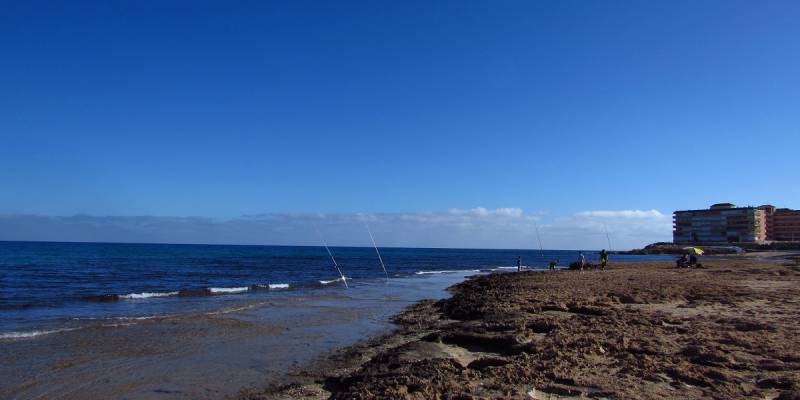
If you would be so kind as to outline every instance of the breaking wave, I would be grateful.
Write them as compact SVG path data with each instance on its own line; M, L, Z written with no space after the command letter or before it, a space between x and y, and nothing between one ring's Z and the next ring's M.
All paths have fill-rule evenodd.
M279 284L259 284L253 285L253 290L264 290L266 289L271 290L286 289L290 288L290 284L285 283L281 283Z
M345 278L338 278L331 280L319 280L320 284L325 285L326 285L337 282L341 282L344 280L342 279L351 280L351 278L347 277L343 277Z
M213 288L213 287L208 289L210 293L214 294L233 293L240 293L245 292L250 290L250 288L246 286L242 287L233 287Z
M18 332L12 332L0 333L0 340L7 339L22 339L29 338L56 333L71 331L79 329L80 328L63 328L65 329L45 330L24 331Z
M177 290L173 292L153 292L133 293L119 296L119 298L124 299L144 299L158 297L163 297L176 296L180 294Z
M291 286L288 284L269 284L268 287L270 289L287 289Z
M417 275L440 274L453 273L461 273L480 272L479 268L472 270L452 270L430 271L418 271L413 274Z

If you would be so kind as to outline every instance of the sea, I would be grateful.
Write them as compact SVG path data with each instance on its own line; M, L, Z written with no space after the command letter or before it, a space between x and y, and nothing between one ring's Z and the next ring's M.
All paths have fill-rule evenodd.
M413 287L415 280L438 275L460 275L515 271L518 256L526 269L546 269L550 260L559 259L562 266L576 259L577 252L573 250L503 250L481 249L401 248L330 247L331 254L322 246L281 246L23 242L0 242L0 340L19 340L73 330L102 321L134 321L189 313L210 312L250 301L277 299L312 293L347 293L351 290L402 281L405 287ZM611 263L672 258L656 256L613 255ZM597 251L584 251L588 261L597 260Z

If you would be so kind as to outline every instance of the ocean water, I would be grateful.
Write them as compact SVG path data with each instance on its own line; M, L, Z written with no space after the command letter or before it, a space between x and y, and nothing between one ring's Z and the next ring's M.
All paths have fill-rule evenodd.
M214 311L256 300L283 298L313 291L341 292L346 290L325 247L77 243L27 242L0 242L0 340L20 339L75 329L97 320L133 320L185 313ZM435 275L509 271L516 270L516 256L521 256L526 267L543 270L551 259L559 258L563 266L576 259L576 251L557 251L458 249L380 248L388 274L388 280L379 262L374 248L332 247L332 252L350 287ZM656 256L612 256L611 262L662 259L672 259ZM588 260L597 260L597 252L584 252Z

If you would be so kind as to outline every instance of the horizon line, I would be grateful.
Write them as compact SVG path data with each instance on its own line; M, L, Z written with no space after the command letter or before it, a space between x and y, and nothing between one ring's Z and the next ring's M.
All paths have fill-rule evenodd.
M287 245L263 244L231 244L209 243L181 243L159 242L120 242L110 241L106 242L100 241L59 241L37 240L0 240L0 243L32 243L75 244L108 244L131 245L168 245L191 246L238 246L261 247L318 247L323 248L323 245ZM465 247L411 247L389 246L377 246L378 248L395 249L423 249L446 250L499 250L540 251L601 251L596 249L542 249L532 248L528 249L520 248L487 248ZM354 246L328 245L328 247L335 248L371 248L374 246ZM608 251L629 251L635 249L618 249L616 250L608 249Z

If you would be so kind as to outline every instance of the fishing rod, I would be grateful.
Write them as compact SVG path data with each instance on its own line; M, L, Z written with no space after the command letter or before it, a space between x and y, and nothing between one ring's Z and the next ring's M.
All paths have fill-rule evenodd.
M315 228L322 241L324 246L330 257L346 288L350 288L349 287L344 276L327 244L323 236L316 225L315 224Z
M383 269L386 276L387 281L388 279L388 273L386 269L380 253L375 242L374 237L366 220L365 219L364 223L367 230L371 239L373 245L377 254L378 258L382 268Z
M537 238L539 244L540 252L541 257L544 258L543 248L537 223L535 219L533 220Z
M604 226L605 236L606 234L608 245L608 250L610 253L611 249L611 244L610 237L608 232L607 225L606 224L602 225Z

